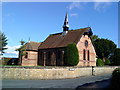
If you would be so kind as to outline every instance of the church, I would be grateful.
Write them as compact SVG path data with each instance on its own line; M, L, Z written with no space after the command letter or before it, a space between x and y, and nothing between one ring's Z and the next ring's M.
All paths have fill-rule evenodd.
M69 30L68 17L68 13L66 13L66 14L63 27L63 31L60 33L50 34L45 40L45 41L38 43L39 42L34 42L30 41L28 42L19 49L19 65L26 66L38 66L36 65L45 66L65 66L64 59L65 49L68 44L70 44L75 43L78 50L79 58L79 64L78 62L77 66L96 66L96 53L93 45L91 39L92 34L92 29L90 27L82 28L74 30ZM25 52L24 50L25 55L21 56L21 50L24 46L25 50Z

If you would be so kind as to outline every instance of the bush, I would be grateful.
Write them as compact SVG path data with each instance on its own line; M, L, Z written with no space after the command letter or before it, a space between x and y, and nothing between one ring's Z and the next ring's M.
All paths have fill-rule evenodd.
M120 84L119 86L120 82L120 68L118 68L114 70L112 74L111 85L110 83L110 88L120 88Z
M76 44L72 43L73 44L68 44L68 45L65 50L65 54L64 59L65 65L69 66L73 66L78 64L79 60L79 56L77 46L76 48Z
M105 59L105 60L104 64L107 65L111 64L110 63L110 60L109 59Z
M96 65L99 66L104 66L104 63L102 59L97 59Z

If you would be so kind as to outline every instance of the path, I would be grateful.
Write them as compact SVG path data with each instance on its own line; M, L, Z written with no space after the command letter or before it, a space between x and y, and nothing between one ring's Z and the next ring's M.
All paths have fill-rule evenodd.
M73 79L69 79L55 80L3 80L2 83L2 88L68 88L74 89L78 86L85 84L85 83L89 83L97 81L101 81L105 79L109 79L111 76L111 74L105 74L107 75L93 76L81 77ZM37 90L41 90L39 89L37 89ZM31 90L33 90L31 89L29 89ZM34 89L33 89L34 90L36 89Z

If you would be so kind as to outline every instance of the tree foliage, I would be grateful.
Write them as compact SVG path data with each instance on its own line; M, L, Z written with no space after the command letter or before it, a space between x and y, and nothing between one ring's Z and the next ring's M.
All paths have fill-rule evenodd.
M99 66L104 66L104 63L102 59L97 59L96 65Z
M105 63L103 64L108 65L111 63L109 59L105 59Z
M99 56L97 57L101 59L108 58L113 52L114 54L114 50L116 49L116 46L114 42L110 40L106 39L96 39L94 42L94 44L97 56Z
M116 89L120 88L120 68L116 68L113 72L112 74L111 83L109 88L116 88Z
M4 50L8 49L6 47L7 43L8 45L7 40L8 42L7 38L4 33L0 32L0 50L1 54L5 53Z
M20 65L22 62L22 57L26 55L26 52L25 41L21 40L20 43L22 46L19 48L15 50L18 51L19 51L19 60L18 64Z
M20 41L21 45L24 45L25 43L26 42L22 40Z
M114 65L120 65L120 48L116 48L112 57L113 66Z
M65 52L65 58L64 56L65 65L69 66L73 66L78 64L79 60L78 48L77 50L76 44L72 43L73 44L70 44L66 47Z
M91 37L93 44L95 40L99 39L98 36L99 35L92 35Z

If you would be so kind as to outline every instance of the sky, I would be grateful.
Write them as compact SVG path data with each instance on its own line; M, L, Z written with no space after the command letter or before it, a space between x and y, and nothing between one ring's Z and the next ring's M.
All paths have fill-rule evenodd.
M118 3L116 2L15 2L3 2L2 5L2 32L4 32L8 40L8 43L6 52L4 55L4 56L9 57L18 57L18 52L15 51L15 49L20 47L20 40L23 40L27 42L29 39L30 37L30 41L32 41L41 42L45 40L49 34L53 34L55 33L62 32L63 31L62 27L63 25L66 12L68 12L69 18L69 23L70 29L78 29L87 27L91 27L94 34L99 36L101 38L106 38L110 40L114 41L114 43L118 45Z

